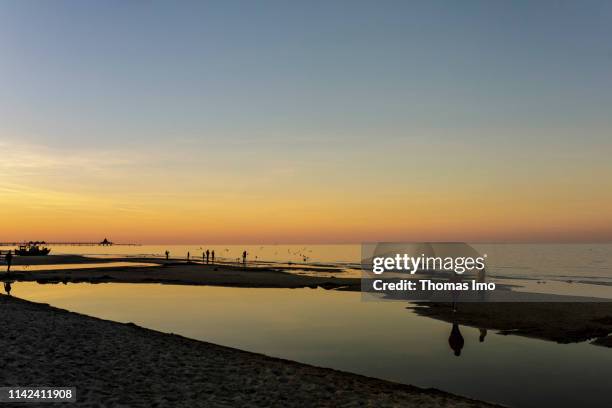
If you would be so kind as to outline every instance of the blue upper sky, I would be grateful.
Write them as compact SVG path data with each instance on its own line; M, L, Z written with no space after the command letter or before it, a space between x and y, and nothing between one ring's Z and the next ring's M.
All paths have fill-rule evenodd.
M612 1L467 1L297 2L275 1L165 2L147 1L24 1L5 1L0 4L0 120L3 133L43 143L82 145L109 143L154 143L172 138L191 141L220 138L274 140L324 137L338 139L403 136L412 129L435 128L465 129L505 127L520 128L609 127L612 96Z

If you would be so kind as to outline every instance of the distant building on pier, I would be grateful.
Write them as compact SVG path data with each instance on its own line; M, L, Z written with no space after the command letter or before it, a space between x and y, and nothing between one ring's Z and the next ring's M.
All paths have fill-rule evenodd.
M110 246L114 244L106 238L103 238L105 239L101 242L100 243L101 246Z

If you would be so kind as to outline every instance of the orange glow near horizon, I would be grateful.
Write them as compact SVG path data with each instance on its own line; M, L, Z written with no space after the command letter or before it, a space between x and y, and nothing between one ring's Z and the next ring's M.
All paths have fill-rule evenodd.
M493 187L463 183L442 191L443 183L411 190L395 190L391 186L372 183L369 194L364 194L356 185L347 191L324 189L315 185L307 190L292 188L263 191L246 189L241 192L205 194L167 189L156 191L150 186L134 186L132 193L119 194L87 192L59 192L42 188L4 190L0 197L3 213L0 241L42 240L51 241L97 241L107 236L116 242L161 243L350 243L376 241L609 241L612 237L612 212L606 203L612 202L611 193L600 189L596 195L575 185L573 201L568 201L565 188L541 190L530 185L508 191L503 185Z
M512 160L501 160L486 149L495 150L495 146L480 146L479 155L458 145L438 146L417 145L422 154L405 159L403 150L391 145L374 146L366 155L362 150L346 151L332 159L315 163L298 155L294 158L260 155L235 157L231 154L202 158L185 151L152 152L143 150L111 151L75 151L14 145L5 150L5 159L0 165L0 204L3 216L0 241L44 240L49 241L95 241L108 237L116 242L157 243L353 243L379 241L396 241L583 242L612 241L612 190L603 188L591 175L610 173L607 157L596 151L591 152L588 160L569 160L566 153L557 151L545 158L541 152L505 151L506 159L520 159L531 164L530 169L512 165Z

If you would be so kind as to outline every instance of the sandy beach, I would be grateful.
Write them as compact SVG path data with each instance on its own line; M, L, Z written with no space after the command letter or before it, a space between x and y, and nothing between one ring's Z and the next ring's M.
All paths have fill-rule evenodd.
M3 295L0 299L3 334L0 338L3 366L0 382L7 386L77 386L77 406L150 407L179 406L190 407L273 406L283 407L326 406L464 407L488 407L492 405L431 389L424 389L269 357L145 329L132 324L119 324Z

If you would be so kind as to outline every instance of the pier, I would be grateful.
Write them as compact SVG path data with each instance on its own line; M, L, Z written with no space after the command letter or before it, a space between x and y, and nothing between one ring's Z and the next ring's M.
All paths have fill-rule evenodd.
M16 241L12 242L0 242L0 246L15 246L27 244L32 244L54 246L138 246L143 245L136 243L115 243L106 241L98 242L57 242L35 241L26 241L28 242L20 241Z

